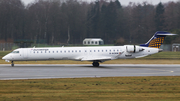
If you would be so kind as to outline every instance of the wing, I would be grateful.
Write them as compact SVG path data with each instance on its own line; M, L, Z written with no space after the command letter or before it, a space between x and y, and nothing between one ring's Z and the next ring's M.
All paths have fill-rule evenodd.
M84 57L80 58L77 58L77 60L84 61L97 61L95 60L100 61L105 61L112 60L111 57Z
M96 61L94 60L106 61L111 60L111 57L85 57L87 58L82 58L81 61Z

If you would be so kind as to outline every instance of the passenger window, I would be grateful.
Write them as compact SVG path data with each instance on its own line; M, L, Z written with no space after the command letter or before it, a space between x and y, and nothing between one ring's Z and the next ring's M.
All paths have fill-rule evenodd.
M96 50L93 51L96 52Z
M58 51L57 52L58 54Z
M50 54L50 51L49 52Z
M103 50L102 51L103 53Z
M74 51L77 52L77 50Z
M66 53L66 51L63 52Z

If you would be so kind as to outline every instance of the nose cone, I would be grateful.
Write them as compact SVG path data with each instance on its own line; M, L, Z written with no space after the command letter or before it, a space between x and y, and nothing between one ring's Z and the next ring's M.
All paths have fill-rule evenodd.
M6 56L2 57L3 60L7 59L6 58Z
M10 62L9 57L8 55L5 56L1 58L7 62Z
M7 56L2 57L3 60L9 60L9 55L5 55Z

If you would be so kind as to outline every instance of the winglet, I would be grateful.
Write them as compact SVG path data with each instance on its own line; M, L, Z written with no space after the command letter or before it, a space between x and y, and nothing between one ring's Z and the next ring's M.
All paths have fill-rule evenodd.
M157 31L159 32L156 32L153 36L147 43L143 44L139 45L141 46L146 47L161 48L160 47L164 41L165 37L168 36L176 35L177 34L173 34L168 32L161 31Z

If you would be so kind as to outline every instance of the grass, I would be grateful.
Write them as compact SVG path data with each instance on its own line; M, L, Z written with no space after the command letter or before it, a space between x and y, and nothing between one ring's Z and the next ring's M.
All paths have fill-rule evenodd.
M180 64L180 52L159 52L161 53L154 54L143 58L133 59L121 59L109 61L104 62L103 64ZM91 62L86 62L88 61L83 62L79 61L63 60L54 60L52 61L18 61L14 63L17 64L91 64ZM0 58L1 58L5 55L9 53L11 51L0 51ZM10 63L3 61L5 60L0 59L0 64L10 64Z
M155 54L142 58L145 59L173 59L176 60L174 59L180 60L180 52L161 52L156 54Z
M31 80L1 80L0 83L0 100L3 101L14 101L18 100L29 101L38 101L36 100L45 101L52 101L56 100L65 101L93 101L91 100L98 101L120 101L118 100L125 101L176 101L180 100L180 77L115 77L111 78L75 78L53 79Z
M0 80L0 101L16 101L20 100L25 101L58 101L56 100L65 101L93 101L91 100L98 101L120 101L118 100L125 101L180 101L180 76L171 77L127 77L91 78L71 78L51 79L29 80ZM162 53L155 54L144 58L136 59L123 59L104 62L107 64L140 64L138 63L145 64L180 64L180 52L160 52ZM15 62L21 64L80 64L91 64L91 62L81 62L65 60L61 60L59 61L40 61L36 62L32 61L25 62ZM0 52L0 58L10 52ZM4 60L0 60L0 64L5 64Z

